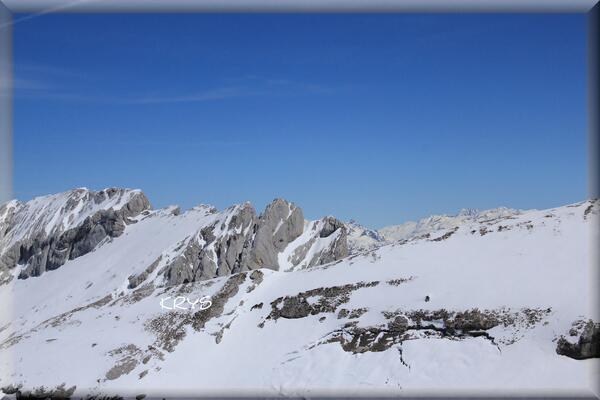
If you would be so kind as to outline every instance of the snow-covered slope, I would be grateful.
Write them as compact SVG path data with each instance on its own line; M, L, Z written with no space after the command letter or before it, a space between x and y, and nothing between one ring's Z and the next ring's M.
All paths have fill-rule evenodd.
M464 209L455 215L434 215L420 220L416 222L410 221L397 225L393 225L382 228L378 230L369 229L352 220L347 223L349 249L351 254L372 250L387 244L419 238L425 238L438 232L468 225L473 227L482 226L491 221L508 218L520 214L521 210L516 210L503 207L481 211L473 209Z
M161 220L172 213L178 221L185 220L199 212L208 217L192 224L184 237L173 243L173 248L147 263L145 270L131 276L129 286L133 288L146 281L160 279L160 284L173 285L216 277L255 268L285 269L306 267L326 263L347 256L346 231L343 224L331 217L312 222L304 220L302 210L294 204L277 198L259 216L250 203L235 205L219 213L214 207L202 205L181 216L179 208L171 207L166 210L152 211L149 202L140 190L113 189L96 192L82 189L36 198L26 203L12 201L0 207L0 284L7 283L16 277L23 279L40 275L49 270L57 269L67 262L90 252L122 235L127 225L135 224L148 218Z
M488 222L519 215L522 211L502 207L483 211L472 209L463 209L456 215L435 215L422 219L417 222L408 222L398 225L388 226L378 230L379 235L383 237L385 241L390 242L409 239L434 233L434 232L446 229L450 229L468 224L484 224Z
M67 261L93 250L97 245L120 235L127 224L135 222L132 218L149 209L151 205L141 191L111 188L96 192L81 188L59 194L39 197L25 203L13 201L0 205L0 284L8 282L16 270L22 278L41 275L44 271L58 268Z
M350 254L355 254L366 251L372 250L382 245L391 243L394 240L386 240L382 234L376 230L369 229L361 225L353 219L346 224L348 232L348 245Z
M43 232L47 235L61 233L78 226L87 218L101 211L111 209L118 211L127 206L135 199L142 195L141 190L113 189L106 189L95 193L85 188L81 188L57 194L38 197L28 202L24 203L14 200L1 206L0 211L0 222L3 226L8 225L8 220L12 219L15 229L10 230L7 234L2 236L2 249L9 247L13 243Z
M285 271L297 270L327 263L341 259L348 256L347 231L345 224L330 216L320 220L312 221L305 221L304 232L281 251L278 255L280 270Z
M576 343L589 319L600 320L592 300L599 287L592 273L600 204L595 200L547 210L514 212L489 218L469 219L431 231L319 265L312 262L336 254L332 245L352 236L337 220L303 221L300 229L290 221L295 206L279 201L255 220L245 204L220 212L204 205L180 214L171 209L145 212L126 225L122 234L40 276L12 280L0 286L0 302L11 305L12 313L3 312L0 319L0 387L22 384L22 390L42 387L48 391L62 384L80 394L158 395L236 394L293 395L344 394L407 394L447 390L545 393L554 389L566 393L589 393L598 359L577 360L556 353L558 342ZM198 259L213 260L224 272L237 261L218 262L226 248L236 247L238 235L255 238L237 255L252 254L257 236L275 237L277 268L251 265L206 280L200 272ZM188 282L170 281L174 270L185 276L185 267L191 271ZM289 264L295 254L303 254L301 262Z

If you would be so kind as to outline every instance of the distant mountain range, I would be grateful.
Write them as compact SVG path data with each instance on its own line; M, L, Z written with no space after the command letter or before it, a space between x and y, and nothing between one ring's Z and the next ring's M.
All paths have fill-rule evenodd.
M71 394L160 395L225 394L242 390L258 395L381 394L407 394L412 390L455 389L471 390L560 389L583 391L590 387L588 370L598 366L600 325L591 300L599 285L591 277L600 203L595 199L547 210L463 210L454 216L435 216L374 231L330 216L307 222L299 206L277 198L260 214L248 202L219 211L205 204L183 212L175 206L154 210L142 191L111 188L96 192L84 188L36 198L28 202L11 201L0 206L0 299L6 311L0 317L0 385L5 393ZM200 307L200 299L210 299L207 308Z
M384 245L400 241L404 241L431 234L438 231L453 229L462 225L469 224L485 223L487 221L519 215L521 211L503 207L482 211L471 209L463 209L456 215L434 215L416 222L412 221L397 225L388 226L378 230L373 230L363 227L352 219L347 225L349 233L349 245L352 252L356 252L368 250Z

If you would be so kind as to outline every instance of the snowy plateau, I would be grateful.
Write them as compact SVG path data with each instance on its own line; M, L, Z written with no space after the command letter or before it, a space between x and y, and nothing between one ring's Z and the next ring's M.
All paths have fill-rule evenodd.
M97 192L81 188L24 202L14 200L0 206L0 387L5 394L157 396L238 395L284 396L457 394L549 394L577 395L594 393L600 358L600 320L597 307L599 222L600 202L594 199L546 210L463 210L454 216L443 215L375 230L329 216L308 222L299 206L278 198L259 213L247 202L221 211L204 204L183 212L175 206L154 210L142 191L110 188Z

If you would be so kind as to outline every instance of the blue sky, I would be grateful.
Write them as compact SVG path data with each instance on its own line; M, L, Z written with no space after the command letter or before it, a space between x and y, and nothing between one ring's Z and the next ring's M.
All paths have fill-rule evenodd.
M142 188L156 207L179 203L184 209L203 202L222 208L250 199L260 211L273 197L284 197L302 206L308 219L330 214L377 227L466 208L545 208L583 200L586 196L586 24L584 15L422 15L418 14L356 15L220 15L216 14L162 15L106 15L58 14L23 20L15 25L15 194L20 200L82 186L98 189L110 186Z

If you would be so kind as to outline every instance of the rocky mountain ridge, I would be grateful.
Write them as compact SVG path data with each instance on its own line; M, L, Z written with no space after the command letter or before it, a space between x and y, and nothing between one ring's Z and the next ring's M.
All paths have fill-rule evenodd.
M162 218L170 214L175 218L185 218L190 214L200 214L208 217L190 231L186 238L153 262L140 274L130 277L130 288L136 287L156 271L166 285L176 285L259 268L279 269L284 264L287 271L297 267L309 267L340 259L348 255L346 226L331 216L318 221L305 221L302 210L294 204L282 199L274 199L259 216L250 202L233 206L221 212L210 206L201 205L182 214L176 207L152 211L149 200L140 190L110 188L96 192L85 189L78 189L54 195L39 197L25 203L14 201L0 205L0 283L6 283L15 276L21 279L38 276L46 271L58 268L66 262L95 250L99 246L122 235L127 225L134 224L146 218Z
M353 244L355 234L377 240L378 232L363 233L357 224L344 224L332 217L306 222L294 204L277 199L259 215L247 202L222 211L203 205L181 213L176 207L153 210L142 205L143 210L123 217L122 230L102 228L107 235L89 252L66 260L59 268L45 270L39 275L18 277L27 267L27 257L8 270L10 280L0 286L0 302L8 312L0 313L0 390L9 393L140 396L229 395L234 391L265 395L316 396L334 392L340 395L411 395L411 391L460 389L464 391L549 390L586 391L591 368L600 366L598 314L589 301L599 288L590 267L594 261L600 202L591 200L550 209L488 215L465 211L463 224L424 231L369 250L345 253ZM36 205L35 218L18 214L32 205L10 203L0 211L2 238L0 253L17 246L39 236L38 217L49 227L46 239L89 224L102 202L91 201L90 211L73 218L68 214L76 207ZM132 196L114 194L112 198L119 212ZM194 307L201 298L210 298L210 308ZM183 299L185 307L175 308L174 303Z
M40 275L47 270L57 269L67 261L90 252L103 241L120 236L128 224L135 222L134 218L150 208L150 203L141 191L110 188L96 192L85 189L78 189L58 194L39 197L25 203L14 200L0 206L0 284L11 279L11 272L17 265L21 266L18 276L24 278Z

